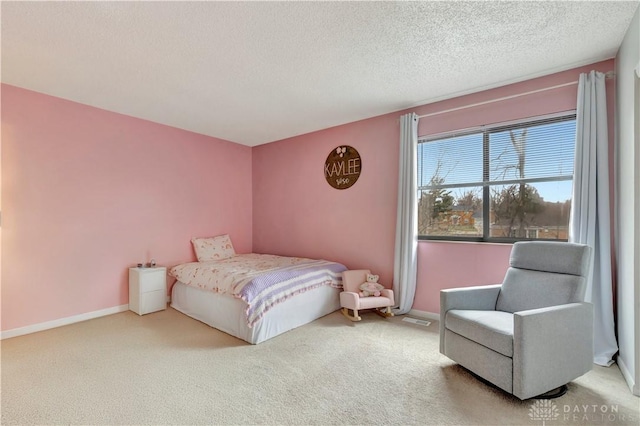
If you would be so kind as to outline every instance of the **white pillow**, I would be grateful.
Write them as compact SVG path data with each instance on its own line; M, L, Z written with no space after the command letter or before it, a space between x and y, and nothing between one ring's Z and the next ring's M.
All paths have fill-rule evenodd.
M193 245L196 256L199 262L215 260L223 260L232 257L236 254L229 236L229 234L206 238L192 238L191 241Z

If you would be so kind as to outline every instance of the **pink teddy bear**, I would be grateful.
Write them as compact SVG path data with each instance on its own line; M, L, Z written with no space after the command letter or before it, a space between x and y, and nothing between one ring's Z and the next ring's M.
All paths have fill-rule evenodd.
M367 274L367 281L359 286L361 291L359 293L360 297L367 297L372 296L377 297L381 295L381 291L385 287L378 283L379 276L377 275Z

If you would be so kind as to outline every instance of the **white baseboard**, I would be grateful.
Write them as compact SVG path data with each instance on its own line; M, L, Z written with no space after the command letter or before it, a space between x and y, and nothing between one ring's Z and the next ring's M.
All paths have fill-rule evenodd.
M439 321L440 319L440 315L438 314L425 311L415 310L416 309L411 309L407 314L415 317L422 318L435 321Z
M113 307L64 318L45 322L0 332L0 340L11 338L59 327L92 319L126 311L129 309L129 305L126 304Z
M629 388L634 395L640 396L640 391L639 387L630 371L625 362L623 358L619 354L616 358L616 362Z

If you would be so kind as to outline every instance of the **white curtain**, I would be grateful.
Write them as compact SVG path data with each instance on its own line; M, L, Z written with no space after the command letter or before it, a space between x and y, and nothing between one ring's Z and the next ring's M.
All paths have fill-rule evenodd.
M397 307L393 310L395 314L404 314L410 311L415 296L417 261L417 138L418 118L415 112L401 116L400 121L400 143L398 197L395 248L393 289Z
M580 74L578 90L576 144L573 189L569 236L570 241L587 244L592 248L593 259L592 266L587 282L585 300L594 305L594 362L599 365L608 366L612 364L612 359L618 349L615 335L611 261L611 239L609 171L609 152L605 84L605 74L592 71L588 74Z

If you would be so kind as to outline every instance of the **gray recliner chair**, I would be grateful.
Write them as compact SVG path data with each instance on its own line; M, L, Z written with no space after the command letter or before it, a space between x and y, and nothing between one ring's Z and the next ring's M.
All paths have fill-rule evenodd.
M560 387L591 370L593 363L593 305L584 302L586 281L591 259L590 248L585 245L561 242L516 242L512 249L509 268L502 284L486 286L442 290L440 294L440 352L482 378L523 400L543 394Z

